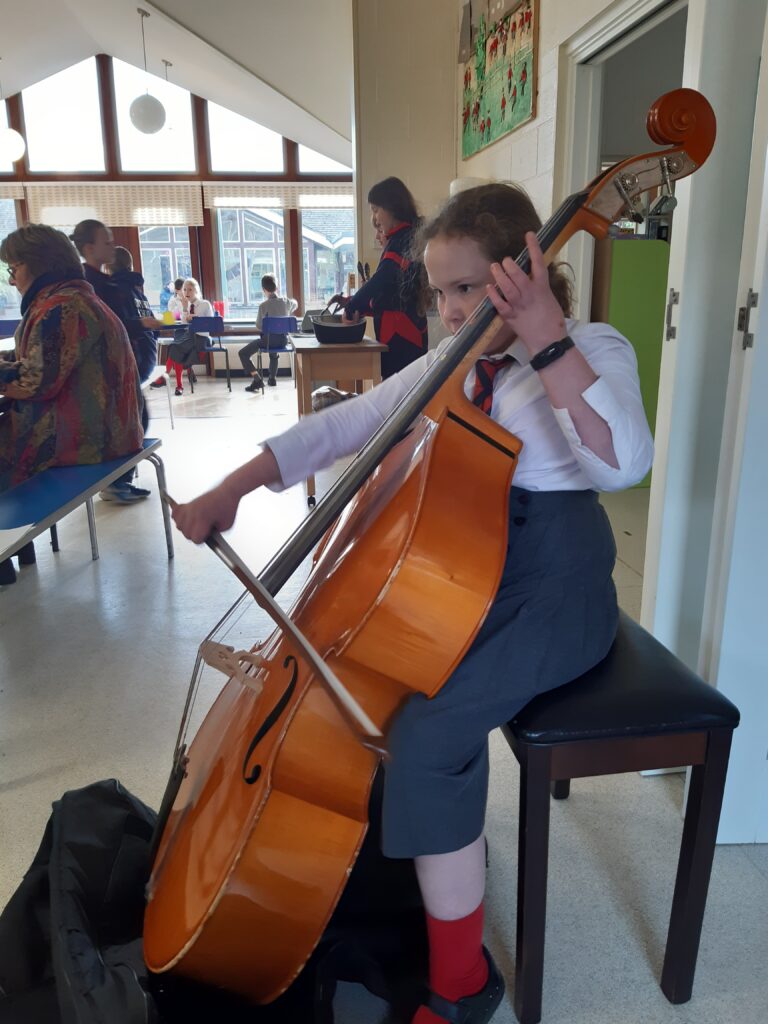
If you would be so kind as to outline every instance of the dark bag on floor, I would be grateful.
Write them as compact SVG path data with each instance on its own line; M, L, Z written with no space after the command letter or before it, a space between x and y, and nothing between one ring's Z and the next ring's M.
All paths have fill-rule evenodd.
M379 853L379 828L371 828L339 905L313 956L289 991L268 1007L254 1007L224 992L176 978L149 975L142 958L143 889L149 872L149 847L156 814L112 779L64 794L54 805L39 851L20 886L0 916L0 1024L186 1024L191 1019L225 1020L230 1024L333 1024L332 1000L337 981L357 981L388 1002L407 1020L418 1004L427 963L424 921L412 862L387 860ZM372 823L380 820L380 784L378 779L371 805Z

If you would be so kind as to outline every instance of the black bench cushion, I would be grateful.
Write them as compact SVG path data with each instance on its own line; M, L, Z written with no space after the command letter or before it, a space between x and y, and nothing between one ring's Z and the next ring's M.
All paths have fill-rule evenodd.
M507 726L517 739L527 743L546 744L579 740L641 736L737 727L740 712L727 698L699 678L659 642L627 615L621 611L616 639L606 658L591 670L572 682L536 697Z

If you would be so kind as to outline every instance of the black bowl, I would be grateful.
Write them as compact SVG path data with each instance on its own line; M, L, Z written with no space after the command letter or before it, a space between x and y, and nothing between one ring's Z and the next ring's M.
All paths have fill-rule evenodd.
M328 317L313 317L312 322L316 338L320 343L337 344L353 343L360 342L364 337L366 326L365 318L354 324L345 324L334 318Z

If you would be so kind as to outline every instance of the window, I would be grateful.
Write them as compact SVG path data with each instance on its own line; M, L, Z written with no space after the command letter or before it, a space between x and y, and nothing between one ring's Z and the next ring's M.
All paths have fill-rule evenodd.
M95 58L90 58L21 91L22 97L30 170L38 172L104 172L105 164L97 75Z
M303 251L304 302L305 306L327 303L331 296L345 290L348 272L355 270L354 251L355 247L354 214L353 209L336 209L326 208L310 209L304 208L301 212L301 228Z
M0 318L14 319L20 317L20 306L21 296L15 287L9 283L6 264L0 261ZM18 228L15 203L13 199L0 199L0 240ZM0 347L8 347L1 344Z
M195 172L196 166L192 120L192 104L189 92L114 57L113 66L120 162L122 170L134 172L146 171L159 172ZM165 126L158 132L148 135L138 131L130 121L130 107L133 100L147 91L161 102L166 112Z
M275 259L275 249L252 249L246 248L244 251L245 255L247 276L247 291L250 304L257 307L264 299L261 278L265 275L271 275L279 282L280 275ZM283 291L278 282L278 292Z
M272 241L273 237L273 226L264 224L263 220L255 216L249 211L244 211L243 219L244 225L244 241Z
M261 286L261 276L271 274L275 277L279 293L285 296L287 288L284 215L282 210L243 208L223 208L217 210L220 242L220 264L225 304L225 314L231 318L254 319L264 298Z
M245 304L243 286L243 259L242 249L231 246L225 246L222 250L222 280L224 284L224 291L225 311L227 316L243 316Z
M253 121L208 100L208 116L211 159L211 169L215 172L280 173L284 171L282 136Z
M151 305L156 313L161 314L167 310L168 300L173 296L173 281L178 277L191 277L191 265L189 235L188 229L184 228L161 226L153 226L139 229L139 236L142 270L145 281L144 290Z
M300 173L340 173L351 174L352 168L323 155L308 147L299 144L298 149Z

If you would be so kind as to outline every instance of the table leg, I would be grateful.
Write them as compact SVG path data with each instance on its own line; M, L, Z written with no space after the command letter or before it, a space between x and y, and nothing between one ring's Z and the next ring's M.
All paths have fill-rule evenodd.
M305 414L304 403L303 378L303 361L300 357L296 359L294 368L297 398L297 405L298 417L300 418Z
M296 373L297 396L298 412L299 418L312 412L312 382L309 367L305 365L300 354L295 363ZM314 505L315 485L315 479L313 475L306 479L307 498L310 505Z

